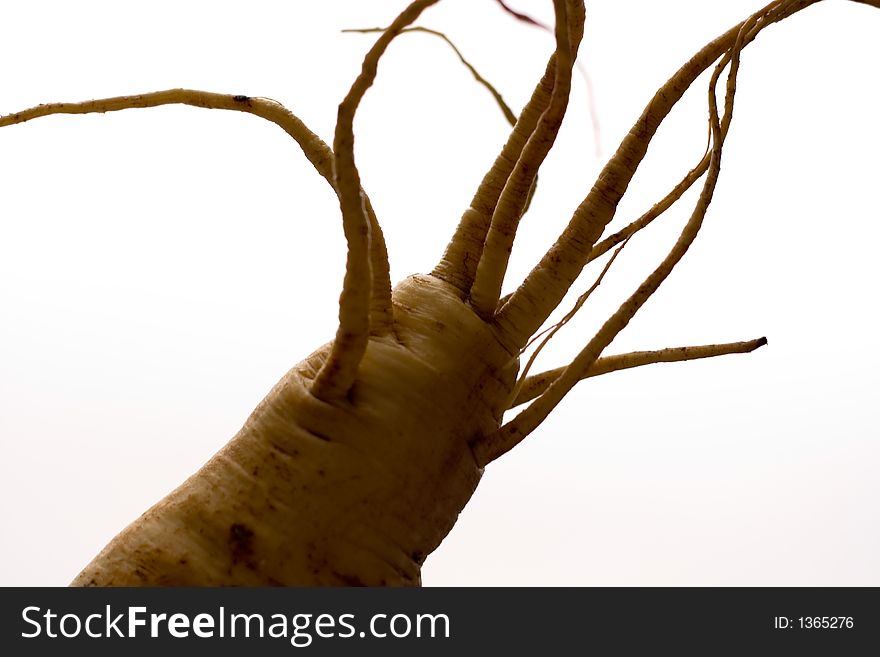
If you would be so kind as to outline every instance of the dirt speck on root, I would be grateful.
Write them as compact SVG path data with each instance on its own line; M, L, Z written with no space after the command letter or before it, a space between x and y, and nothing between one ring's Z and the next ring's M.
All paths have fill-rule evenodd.
M229 530L228 543L230 548L233 564L241 562L248 563L253 553L253 544L254 532L246 525L242 523L235 523L230 526Z

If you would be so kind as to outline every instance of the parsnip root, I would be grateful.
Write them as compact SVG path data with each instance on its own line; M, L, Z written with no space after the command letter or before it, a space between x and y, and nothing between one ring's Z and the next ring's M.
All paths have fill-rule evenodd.
M273 100L181 89L83 102L42 105L0 118L0 128L54 114L76 114L180 104L254 114L284 128L337 195L349 250L335 338L290 370L257 407L237 435L200 470L116 536L72 582L79 586L195 585L420 585L422 563L447 535L478 484L485 467L530 435L581 379L653 363L682 361L752 351L768 343L765 339L603 356L605 350L663 283L693 243L706 216L721 169L722 150L731 124L740 53L766 28L819 0L776 0L704 47L655 94L555 243L512 295L500 297L508 259L541 165L557 135L567 108L572 69L584 30L585 11L582 0L554 0L556 45L543 75L499 155L479 185L442 258L430 274L410 276L391 291L387 254L378 218L362 186L354 155L354 115L390 43L437 0L416 0L388 25L365 57L363 68L340 107L332 149L288 110ZM664 259L593 335L570 364L529 377L534 353L521 372L519 359L537 338L550 339L587 301L625 243L664 212L702 177L702 191L686 225ZM703 157L670 193L635 222L602 238L660 123L699 75L714 65L708 94L709 146ZM561 321L540 331L587 264L618 247L592 286ZM528 401L530 405L505 423L504 412ZM878 8L880 0L854 0ZM725 89L719 108L716 87Z

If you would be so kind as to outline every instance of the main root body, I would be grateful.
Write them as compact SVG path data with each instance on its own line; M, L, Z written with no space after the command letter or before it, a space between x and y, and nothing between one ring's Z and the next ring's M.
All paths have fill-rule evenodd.
M259 405L234 439L185 483L120 533L75 579L73 585L96 586L190 585L419 585L422 561L444 539L477 486L483 469L476 463L467 439L496 430L514 384L518 360L501 346L490 328L441 281L428 275L408 278L393 292L395 329L391 336L369 340L359 376L346 397L328 404L314 397L308 388L327 357L327 345L290 370Z
M642 365L749 352L767 343L763 339L603 356L605 350L679 264L700 231L720 173L722 149L730 127L741 52L765 29L819 0L776 0L703 47L658 90L573 214L564 232L512 294L500 296L517 229L536 187L538 170L554 143L567 108L573 67L584 31L585 10L582 0L555 0L555 50L497 159L487 171L443 256L431 274L409 277L392 292L384 238L355 163L353 121L359 103L375 79L380 58L391 42L437 0L415 0L384 30L364 58L362 69L339 108L332 149L290 112L273 100L182 89L83 102L44 105L0 118L0 128L48 115L102 112L176 104L249 113L277 124L290 135L337 196L348 249L336 337L291 370L265 398L232 441L191 478L120 533L73 581L78 585L418 585L424 558L441 543L475 490L485 466L520 444L583 378ZM608 319L568 365L527 377L536 352L581 308L629 241L676 202L701 178L703 184L692 212L668 254ZM658 127L689 87L705 71L711 71L708 98L709 145L701 160L665 198L629 225L603 237ZM587 265L614 249L595 282L560 321L541 331ZM523 370L519 371L520 356L542 337ZM507 421L504 412L528 401L530 405ZM877 8L880 0L855 0Z

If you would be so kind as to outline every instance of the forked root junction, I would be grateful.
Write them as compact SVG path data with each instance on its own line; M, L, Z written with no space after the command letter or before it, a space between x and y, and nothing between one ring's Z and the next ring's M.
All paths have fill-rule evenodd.
M532 432L579 380L602 373L653 363L749 352L767 342L762 340L641 352L604 358L600 355L668 276L698 235L719 175L722 147L730 125L740 53L766 27L788 17L820 0L775 0L701 49L656 93L573 215L564 232L513 294L499 298L518 224L527 208L539 168L553 144L566 111L572 71L584 29L584 4L579 0L554 0L556 46L545 72L514 125L508 141L482 181L433 275L450 285L514 352L530 343L588 263L624 243L668 209L701 177L706 177L699 199L679 238L663 261L613 314L567 367L528 377L534 356L529 360L509 401L510 408L533 399L529 407L496 431L472 442L481 465L492 461ZM45 104L0 118L0 128L55 114L78 114L177 104L250 113L277 124L296 141L316 170L331 185L339 200L348 252L336 337L310 388L313 395L329 403L343 400L352 388L369 339L394 333L394 320L387 253L381 228L362 186L354 157L354 116L364 95L375 79L378 63L392 41L413 23L435 0L415 0L381 34L364 59L362 70L340 107L332 149L280 103L264 98L181 89L73 103ZM698 76L715 63L709 91L710 146L703 157L662 200L623 229L601 238L659 126ZM593 286L558 324L550 328L545 344L584 304ZM727 70L723 112L718 112L715 88ZM456 50L478 81L486 85L504 109L502 98ZM879 8L880 0L852 0ZM611 258L596 283L606 274L615 257Z

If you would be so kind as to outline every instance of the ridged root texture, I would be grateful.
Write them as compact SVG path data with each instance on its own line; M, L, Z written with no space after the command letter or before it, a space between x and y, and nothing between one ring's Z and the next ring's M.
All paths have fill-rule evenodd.
M256 409L236 437L189 480L118 535L74 581L75 585L141 586L146 585L419 585L422 561L447 535L483 474L472 455L467 439L496 430L514 383L518 362L500 346L493 332L459 298L453 287L431 276L415 276L398 285L393 294L396 337L371 338L349 398L328 405L309 393L309 384L327 357L327 345L289 371Z

